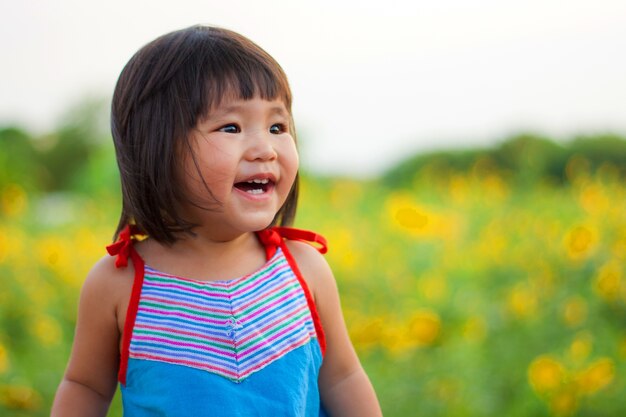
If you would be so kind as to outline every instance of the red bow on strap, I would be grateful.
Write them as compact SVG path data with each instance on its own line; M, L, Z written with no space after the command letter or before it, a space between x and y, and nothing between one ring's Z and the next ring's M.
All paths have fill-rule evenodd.
M258 232L257 233L260 239L264 245L268 246L277 247L281 245L282 239L280 235L272 228L268 229L265 229Z
M269 255L273 254L276 248L280 246L284 238L292 240L297 240L311 243L315 243L318 245L313 245L320 253L325 254L327 251L327 242L321 235L305 230L286 227L274 227L257 232L260 239L268 250Z
M282 237L292 240L298 240L311 243L317 243L319 246L312 245L322 254L327 253L328 248L326 239L322 236L310 231L306 230L292 228L286 227L274 227L273 230L278 233Z
M126 267L128 264L128 258L130 257L133 243L133 236L136 232L135 228L128 225L120 232L119 236L118 241L106 247L108 253L112 256L118 255L115 262L115 267Z

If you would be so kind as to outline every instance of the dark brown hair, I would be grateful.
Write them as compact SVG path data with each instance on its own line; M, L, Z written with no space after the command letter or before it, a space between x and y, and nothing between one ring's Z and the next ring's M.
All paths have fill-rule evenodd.
M246 100L258 96L267 100L282 99L291 116L292 96L286 76L279 64L267 53L247 38L232 31L214 27L194 26L161 36L140 49L124 67L117 82L112 100L111 127L121 179L122 193L122 212L115 236L131 221L143 232L160 242L171 244L177 240L180 233L190 233L196 225L183 218L176 210L181 200L192 203L183 192L176 175L181 149L187 149L196 160L187 138L189 133L226 94L233 94L238 98ZM298 176L284 204L276 215L273 224L290 225L295 217L298 192Z

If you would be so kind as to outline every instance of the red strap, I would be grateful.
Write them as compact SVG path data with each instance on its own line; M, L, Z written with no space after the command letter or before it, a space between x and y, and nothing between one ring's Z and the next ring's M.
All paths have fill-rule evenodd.
M258 237L265 246L266 256L268 260L273 256L277 248L280 246L284 239L295 240L311 243L316 243L320 245L318 246L313 245L320 253L325 254L327 251L327 243L324 237L313 232L306 230L284 227L274 227L257 232Z
M321 351L323 356L325 355L326 345L325 335L317 309L310 290L284 240L286 239L317 243L321 246L315 248L322 254L327 253L327 243L324 237L313 232L299 229L283 227L274 227L257 233L260 239L265 246L268 261L274 254L277 248L281 248L290 266L297 278L304 293L313 321Z
M275 227L273 228L281 237L291 240L296 240L308 242L313 242L319 244L320 246L315 248L322 254L328 253L327 243L326 239L322 236L311 231L293 228L283 227Z
M282 241L280 246L290 266L297 278L302 288L311 314L321 351L323 357L325 356L326 346L326 339L322 324L316 306L309 288L295 260L289 250L284 240Z
M134 278L130 301L128 307L122 337L122 346L118 376L118 381L125 386L129 355L129 351L133 328L136 319L144 276L144 261L134 248L133 243L134 237L138 235L135 228L129 225L120 232L118 241L111 245L107 246L108 253L112 256L118 255L115 262L117 268L128 266L128 259L130 256L134 269Z

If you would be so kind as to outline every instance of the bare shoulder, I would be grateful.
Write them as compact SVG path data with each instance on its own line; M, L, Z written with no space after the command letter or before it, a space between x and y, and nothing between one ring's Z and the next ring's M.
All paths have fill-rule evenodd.
M81 299L88 303L93 302L99 304L92 306L100 311L113 313L115 318L125 306L132 290L132 286L134 274L134 270L131 261L126 268L117 268L115 265L115 258L110 256L105 256L97 261L87 275L81 291Z
M129 261L128 267L118 268L115 265L115 257L106 255L97 261L87 275L84 285L85 289L113 290L119 287L125 287L133 279L134 273L133 264Z
M295 240L286 240L287 246L298 266L307 284L313 293L314 298L319 299L321 295L328 291L334 291L335 287L335 280L331 269L324 256L314 247L307 243Z

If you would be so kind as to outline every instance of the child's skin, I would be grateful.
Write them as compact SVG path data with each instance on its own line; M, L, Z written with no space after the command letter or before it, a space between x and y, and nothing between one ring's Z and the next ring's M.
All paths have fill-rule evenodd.
M281 99L270 101L255 97L249 101L227 96L192 131L190 141L195 157L183 148L178 156L182 158L178 175L180 184L192 203L182 203L177 208L184 217L197 224L193 235L183 234L171 247L150 238L134 245L148 266L176 275L201 280L228 279L245 275L260 268L266 261L264 248L253 233L268 226L286 199L297 173L298 157L294 141L290 133L290 115ZM116 268L114 257L104 257L91 270L84 284L80 299L75 338L70 361L54 402L52 416L67 417L105 416L117 385L121 338L134 278L132 262L125 268ZM315 301L326 337L327 348L319 376L319 388L323 405L330 416L382 416L375 394L367 376L361 366L348 336L342 313L335 279L323 256L308 244L288 240L287 245L298 265ZM251 179L268 183L263 193L249 192L237 184Z

